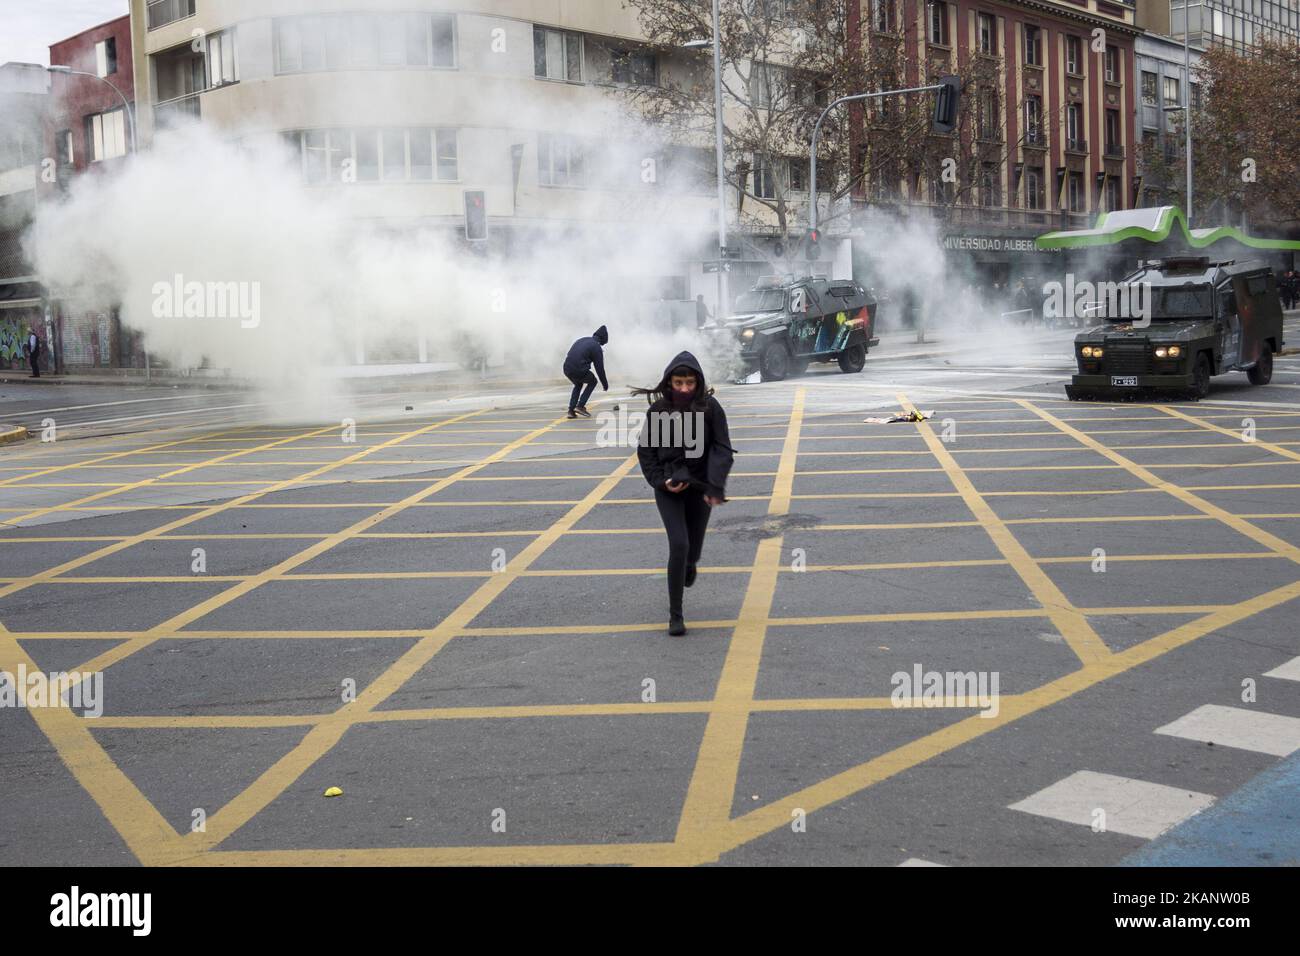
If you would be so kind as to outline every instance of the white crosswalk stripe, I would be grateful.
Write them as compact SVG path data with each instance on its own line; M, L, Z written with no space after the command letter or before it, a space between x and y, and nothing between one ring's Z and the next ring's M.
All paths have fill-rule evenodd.
M1211 795L1125 777L1085 770L1079 771L1015 804L1010 805L1010 809L1084 826L1097 826L1105 830L1150 839L1212 805L1215 798Z
M1300 749L1300 719L1266 712L1218 705L1205 705L1171 723L1157 729L1155 733L1285 757Z

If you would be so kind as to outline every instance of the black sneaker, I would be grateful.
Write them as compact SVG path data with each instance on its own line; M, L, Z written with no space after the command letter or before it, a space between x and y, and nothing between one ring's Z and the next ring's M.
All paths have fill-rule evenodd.
M585 406L580 406L576 408L576 413L581 416L585 418L592 418L590 413Z
M682 615L672 615L670 618L668 633L672 636L681 636L687 633Z
M578 417L574 409L569 409L566 417L569 419L575 419Z
M697 573L696 565L687 565L687 568L685 574L684 586L688 588L692 586L695 582Z

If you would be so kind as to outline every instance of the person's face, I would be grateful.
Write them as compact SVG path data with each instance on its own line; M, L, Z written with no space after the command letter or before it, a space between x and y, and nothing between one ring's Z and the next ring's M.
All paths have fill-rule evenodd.
M687 395L693 394L696 388L697 378L693 375L677 375L675 374L671 376L671 386L674 392Z

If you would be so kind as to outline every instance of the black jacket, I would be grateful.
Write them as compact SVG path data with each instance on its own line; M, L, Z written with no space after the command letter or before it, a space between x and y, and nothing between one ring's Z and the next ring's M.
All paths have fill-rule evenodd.
M608 384L603 363L603 350L600 342L594 335L577 339L571 347L564 361L563 371L566 376L572 378L581 378L594 366L602 387L608 391Z
M725 500L725 485L734 460L734 450L731 444L724 410L716 398L707 395L704 375L699 363L690 352L681 352L666 367L661 387L670 380L671 369L684 365L694 370L697 377L697 398L685 413L702 413L703 436L687 432L680 424L681 412L675 410L669 398L659 398L651 404L640 437L638 457L644 476L652 488L665 490L667 480L683 481L711 496ZM690 438L689 444L702 450L699 456L689 458L686 438Z

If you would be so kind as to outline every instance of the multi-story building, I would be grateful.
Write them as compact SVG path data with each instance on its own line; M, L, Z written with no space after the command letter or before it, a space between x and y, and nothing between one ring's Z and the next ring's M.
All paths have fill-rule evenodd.
M672 253L622 265L643 272L610 276L610 298L676 303L683 312L698 292L713 300L716 278L704 273L704 261L718 258L712 135L695 142L644 144L619 139L631 110L619 90L700 76L711 89L711 56L698 50L656 52L647 48L634 6L608 0L302 0L269 4L259 0L131 0L141 144L178 118L189 118L242 139L280 137L295 152L305 188L348 192L357 216L399 227L441 228L450 236L465 236L467 190L485 193L489 252L505 256L565 229L608 236L607 249L626 248L648 235L649 246ZM746 258L731 267L740 274L774 271L769 259L777 239L769 229L733 227ZM829 247L825 267L848 273L848 240ZM661 174L646 184L644 159L654 158ZM734 224L738 205L732 189L727 214ZM710 174L677 176L687 166ZM744 158L728 156L730 168Z
M1138 37L1135 46L1137 81L1135 85L1135 108L1139 129L1139 184L1137 206L1159 206L1169 204L1171 188L1181 196L1184 184L1167 182L1159 170L1144 161L1154 157L1162 158L1169 168L1180 163L1185 152L1181 123L1174 123L1174 117L1180 116L1189 95L1193 111L1200 107L1201 92L1196 73L1202 52L1194 47L1185 51L1182 43L1149 31ZM1190 60L1191 76L1188 76L1186 60Z
M965 155L959 191L951 192L934 167L903 171L904 181L882 205L901 205L910 217L927 212L936 218L952 265L971 267L983 284L1005 288L1019 277L1034 278L1059 268L1059 254L1036 251L1032 239L1048 229L1089 227L1099 212L1133 207L1135 133L1131 91L1134 86L1134 6L1117 0L863 0L864 19L873 43L903 43L910 69L908 81L945 72L985 78L964 94L963 107L974 119L964 134L929 150L934 157ZM864 208L880 203L879 192L860 196Z
M75 176L112 174L123 166L132 148L132 115L135 88L130 17L125 15L50 45L50 65L66 67L78 73L52 72L50 105L44 119L44 154L54 162L41 184L43 202L58 202ZM99 301L90 290L49 289L49 311L52 315L60 368L144 368L146 360L137 334L122 326L117 303Z
M37 206L37 184L42 172L42 119L48 98L49 76L43 66L23 63L7 63L0 67L0 368L20 368L26 363L22 348L27 327L34 327L48 343L50 338L42 305L41 289L22 247L22 236L33 220Z
M1300 0L1171 0L1168 35L1182 42L1185 31L1190 35L1190 45L1204 49L1213 46L1229 47L1240 53L1248 53L1253 45L1266 38L1273 38L1294 44L1300 42Z

